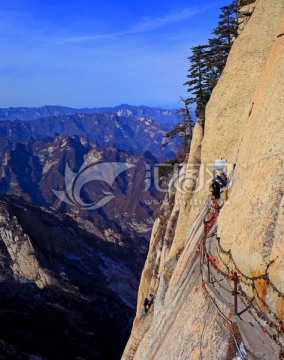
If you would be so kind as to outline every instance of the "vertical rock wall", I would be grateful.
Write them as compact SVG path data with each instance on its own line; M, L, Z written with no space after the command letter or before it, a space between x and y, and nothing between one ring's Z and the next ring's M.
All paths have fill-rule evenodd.
M220 346L228 341L225 333L222 338L218 338L221 326L208 325L207 330L209 336L205 347L200 345L202 335L199 330L207 320L212 320L214 313L204 311L205 302L202 294L195 293L194 286L201 282L191 261L194 251L194 246L200 237L202 222L206 215L204 206L206 202L213 160L225 157L230 164L236 165L229 193L229 200L221 211L218 221L218 235L221 239L221 244L226 250L230 249L239 269L250 277L264 272L270 262L274 261L269 268L269 277L280 291L284 292L284 266L283 262L284 222L284 210L283 206L284 184L283 158L284 146L284 0L257 0L254 12L235 41L225 69L206 109L206 122L204 134L201 125L196 125L188 164L181 171L175 187L177 191L169 206L169 200L163 205L167 215L158 219L154 227L149 254L142 276L139 292L137 314L132 334L124 354L123 359L198 359L203 350L204 359L225 359L229 350ZM282 320L284 316L283 300L268 289L264 294L265 300ZM143 300L151 292L156 292L157 298L154 313L141 321L140 312L143 307ZM185 279L188 279L188 285L183 287Z

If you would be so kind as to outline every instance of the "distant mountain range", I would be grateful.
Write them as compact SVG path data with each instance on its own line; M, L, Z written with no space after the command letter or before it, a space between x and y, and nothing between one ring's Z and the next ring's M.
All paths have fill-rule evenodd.
M37 108L21 107L0 108L0 120L18 120L31 121L46 117L63 116L68 116L81 113L88 114L111 113L123 117L150 118L156 122L161 124L170 123L175 123L178 121L176 113L176 110L170 110L159 108L155 108L144 106L135 106L124 104L115 107L93 108L73 108L62 106L45 106Z
M130 153L138 153L146 151L152 151L157 157L174 149L170 146L163 151L161 147L163 136L174 125L156 123L150 118L124 117L109 113L93 114L85 114L84 113L71 115L60 115L36 119L32 121L12 120L0 121L0 137L5 137L16 141L20 141L26 138L31 137L38 139L45 137L54 137L55 135L62 134L70 136L83 136L91 140L95 140L97 146L103 147L114 146L122 150L128 151Z
M174 111L124 105L112 109L100 109L95 114L94 109L74 109L59 107L0 109L0 194L0 258L0 318L3 326L0 335L0 354L5 354L5 358L28 359L28 354L37 355L39 359L119 359L130 330L131 319L135 314L136 296L140 276L148 249L150 234L154 219L154 214L165 195L154 186L159 180L154 166L174 156L174 147L160 149L164 134L173 127ZM104 173L100 180L85 181L79 192L79 199L86 203L98 203L108 195L113 198L102 207L94 211L62 201L55 194L53 190L70 195L66 190L66 168L68 164L72 174L77 176L85 163L92 166L87 160L95 157L98 164L119 163L133 166L118 175L112 183L107 182L110 173ZM105 339L111 339L113 346L108 346Z
M120 238L120 246L139 248L138 242L142 246L135 256L138 267L142 267L142 260L145 255L151 227L153 223L153 212L157 206L157 200L161 200L164 195L153 188L148 191L144 191L146 178L146 164L152 167L159 162L150 152L132 155L113 146L101 148L96 146L94 142L84 137L60 135L53 138L36 139L29 138L21 142L15 142L9 139L0 138L0 193L21 195L26 200L44 207L51 206L62 213L68 213L92 230L91 224L96 226L100 233L100 237L106 241L115 241ZM59 200L54 193L52 189L61 191L65 189L64 177L67 163L73 172L78 172L85 159L92 157L97 157L100 163L116 162L130 164L134 166L117 177L111 188L103 181L93 181L86 184L82 190L81 197L88 203L99 200L105 192L111 191L116 197L97 211L91 211L67 204ZM112 235L108 237L108 229L112 229Z

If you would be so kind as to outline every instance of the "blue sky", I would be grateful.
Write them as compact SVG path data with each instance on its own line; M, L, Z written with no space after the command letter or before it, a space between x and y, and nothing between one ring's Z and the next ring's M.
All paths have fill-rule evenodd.
M89 107L114 106L123 103L174 108L179 107L179 95L186 95L186 87L182 85L186 80L186 73L189 66L187 58L190 54L191 47L205 42L218 21L219 8L231 1L217 0L213 1L203 0L165 0L161 1L139 0L102 1L80 0L47 1L43 0L0 0L0 107L56 105L63 105L77 107Z

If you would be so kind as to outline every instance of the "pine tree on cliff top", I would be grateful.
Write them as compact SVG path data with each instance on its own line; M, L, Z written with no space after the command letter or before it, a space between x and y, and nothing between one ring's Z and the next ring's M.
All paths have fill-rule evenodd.
M189 98L183 99L185 107L181 110L186 114L189 113L189 105L195 104L196 108L196 114L201 124L204 124L205 118L205 109L213 90L217 83L225 67L228 55L232 46L233 38L237 37L237 14L238 2L234 0L231 5L225 6L221 8L221 13L219 17L219 22L217 28L211 33L216 36L208 40L207 44L193 47L191 56L189 57L190 65L187 76L188 80L185 84L189 87L187 90L190 94ZM174 139L183 135L183 129L193 120L187 115L187 123L180 123L172 130L165 135L162 147L164 147ZM183 138L183 149L189 151L191 138ZM190 133L192 137L192 127Z
M204 45L199 45L192 48L192 55L188 58L191 64L187 76L189 80L184 84L188 86L188 92L192 95L186 99L186 104L196 104L196 116L203 121L205 120L205 108L210 98L211 94L219 79L225 66L228 55L232 45L233 38L237 37L237 1L234 0L232 4L221 8L220 20L217 27L213 32L214 38L208 40L208 44Z
M208 68L207 57L208 45L200 45L192 48L192 54L189 58L191 65L188 71L189 73L187 76L189 80L184 84L188 86L188 90L192 96L186 99L186 104L196 104L196 114L198 118L203 119L204 117L204 110L207 103L210 97L211 92L209 91L211 90L208 86L208 73L207 66Z
M233 38L237 36L238 25L236 21L237 7L238 9L237 1L233 1L232 5L221 7L221 13L219 17L220 21L219 20L218 27L212 32L221 43L222 45L222 51L228 54L231 48Z
M221 75L226 63L227 55L224 51L221 40L217 38L212 38L214 39L209 39L209 46L207 47L206 60L206 82L209 93L211 94L219 79Z

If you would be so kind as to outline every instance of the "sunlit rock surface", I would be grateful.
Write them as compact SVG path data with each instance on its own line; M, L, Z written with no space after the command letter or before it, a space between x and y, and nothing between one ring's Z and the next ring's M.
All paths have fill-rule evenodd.
M222 209L217 221L220 243L225 250L230 250L239 270L250 277L263 274L270 262L269 277L278 290L284 293L283 274L283 214L284 176L283 166L284 124L284 42L284 0L258 0L250 17L241 29L240 35L235 41L223 74L207 107L204 137L199 125L195 128L192 148L189 158L189 165L181 170L177 184L185 181L190 193L183 193L179 185L175 194L168 195L161 209L161 215L154 225L148 258L141 278L136 319L133 325L132 333L122 359L230 359L234 358L230 337L222 318L201 290L202 281L196 253L196 246L203 234L203 220L207 218L210 207L207 202L209 181L212 174L212 164L215 159L225 158L231 164L229 200ZM241 328L243 340L250 349L248 358L259 359L273 359L280 349L276 343L273 352L266 349L265 331L260 338L249 338L250 328ZM284 320L283 299L261 280L256 282L255 286L271 310L280 319ZM152 311L145 317L140 316L144 298L154 291L157 297ZM230 306L220 301L219 306L228 318L232 316ZM257 301L265 316L271 316L266 308ZM245 290L251 296L255 295L249 285ZM198 181L194 184L192 175L197 173ZM233 269L231 261L227 258L227 265Z

